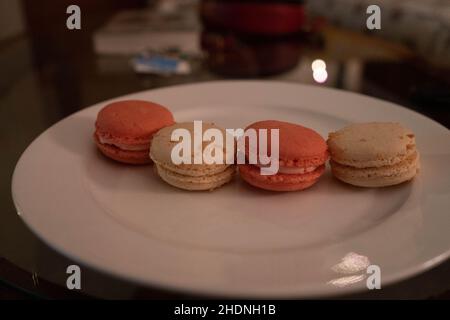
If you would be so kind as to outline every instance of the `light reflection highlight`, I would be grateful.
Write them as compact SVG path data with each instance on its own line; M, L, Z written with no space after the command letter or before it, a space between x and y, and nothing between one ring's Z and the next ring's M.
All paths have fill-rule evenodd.
M348 276L335 279L332 280L327 283L337 287L342 288L352 284L354 284L363 280L366 278L366 275L362 274L363 275Z
M348 275L334 279L330 280L327 284L329 284L341 288L351 285L364 280L367 276L366 270L370 265L370 261L368 257L363 255L358 254L353 252L350 252L343 257L340 262L332 267L332 271L338 274Z
M341 262L332 267L332 270L337 273L348 274L352 274L363 271L364 273L370 264L368 257L354 253L355 252L350 252L342 258Z

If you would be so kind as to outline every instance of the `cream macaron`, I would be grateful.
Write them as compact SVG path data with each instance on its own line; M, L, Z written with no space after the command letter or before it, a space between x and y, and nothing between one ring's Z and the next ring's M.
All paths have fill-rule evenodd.
M364 187L381 187L395 185L413 179L420 167L419 153L416 147L415 136L411 130L398 123L371 122L353 124L330 134L327 142L331 157L330 163L333 175L338 179L352 185Z
M231 181L236 171L234 163L235 151L234 137L227 137L232 140L233 148L228 148L225 141L227 134L225 130L211 123L201 123L201 132L197 132L197 137L201 142L195 146L194 122L185 122L166 127L156 133L153 138L150 153L150 157L156 165L156 169L158 174L162 180L175 187L187 190L213 190ZM176 129L181 129L190 134L190 153L188 162L178 163L178 160L173 159L173 155L180 154L173 148L178 148L183 139L174 138L173 134ZM223 141L203 141L203 135L207 129L218 129L221 133L224 139ZM203 156L206 148L213 148L218 152L222 152L221 161L211 163L206 161ZM200 155L203 163L194 163L195 157Z

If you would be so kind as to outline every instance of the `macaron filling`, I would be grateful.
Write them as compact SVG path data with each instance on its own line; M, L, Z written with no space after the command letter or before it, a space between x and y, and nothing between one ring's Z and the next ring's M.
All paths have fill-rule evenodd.
M317 166L303 167L288 167L280 166L279 171L279 173L286 174L303 174L312 172L317 169Z
M98 135L98 139L101 144L105 144L112 145L122 150L129 151L140 151L149 150L150 146L150 141L146 144L140 144L136 145L124 144L115 142L111 139L106 138L99 136Z

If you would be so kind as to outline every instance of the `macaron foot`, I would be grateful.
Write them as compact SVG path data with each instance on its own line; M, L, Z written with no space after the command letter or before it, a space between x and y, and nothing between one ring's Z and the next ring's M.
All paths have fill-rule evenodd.
M325 171L325 166L323 165L308 173L300 174L281 174L279 173L275 175L261 175L259 167L252 165L239 165L239 171L241 178L252 186L266 190L273 191L298 191L306 189L314 185Z
M212 191L222 186L231 181L234 176L236 171L235 166L231 166L227 167L224 171L212 175L196 176L192 176L182 175L170 170L163 166L156 164L157 172L161 179L170 185L180 189L191 191Z

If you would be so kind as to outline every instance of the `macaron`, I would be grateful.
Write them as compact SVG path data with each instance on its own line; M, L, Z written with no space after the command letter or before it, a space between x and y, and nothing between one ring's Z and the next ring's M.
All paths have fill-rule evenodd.
M166 108L158 104L146 101L134 100L128 100L111 103L105 106L98 114L95 126L94 140L99 150L107 157L120 162L130 164L147 164L152 162L149 156L149 150L153 135L160 129L173 124L174 120L172 113Z
M194 132L196 127L193 122L186 122L177 124L161 129L153 138L150 153L151 158L155 164L157 173L163 181L175 187L186 190L195 191L212 190L218 188L231 181L236 171L234 163L234 137L229 137L232 142L233 148L227 148L226 142L222 141L203 141L204 132L210 129L218 129L221 133L224 139L226 139L227 134L225 130L211 123L202 123L201 128L199 132ZM173 159L173 151L184 139L177 139L173 138L173 134L178 128L189 134L190 138L186 145L190 147L189 150L183 150L182 155L186 151L187 156L183 162ZM222 161L207 163L204 156L206 148L212 148L221 153ZM195 145L195 133L201 139L199 144ZM195 163L195 157L200 156L201 163Z
M399 184L414 178L419 170L420 166L419 153L416 147L415 135L412 131L399 123L377 122L359 123L350 125L335 132L330 133L327 141L331 156L330 162L333 175L338 179L349 184L362 187L381 187Z
M261 174L261 167L258 163L254 164L249 163L251 153L255 152L246 146L245 150L246 160L246 164L239 164L239 172L242 179L251 185L262 189L274 191L296 191L305 189L310 187L316 183L325 170L325 164L328 159L328 154L326 142L316 131L297 124L273 120L267 120L254 123L248 126L245 130L254 129L258 131L261 129L267 129L267 150L272 151L272 147L270 135L271 129L279 129L279 168L277 174L267 175ZM257 135L258 144L257 148L259 151L260 145L259 135Z

